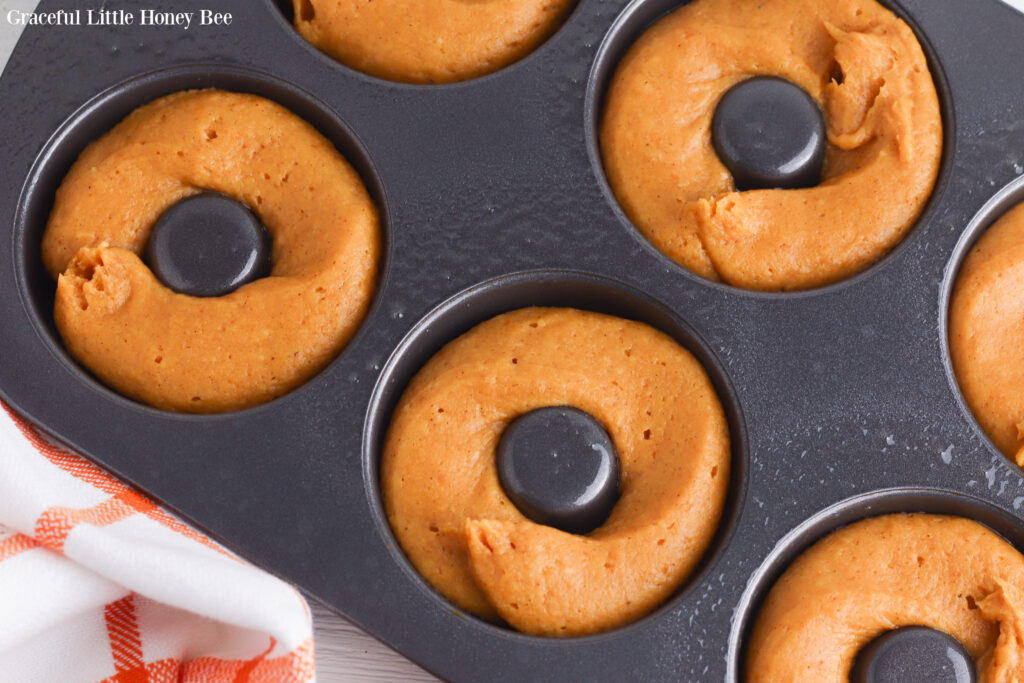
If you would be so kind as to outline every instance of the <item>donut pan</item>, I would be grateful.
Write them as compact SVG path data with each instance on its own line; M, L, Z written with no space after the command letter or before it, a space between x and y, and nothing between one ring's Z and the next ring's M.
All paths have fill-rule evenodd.
M737 680L744 641L765 591L796 553L841 524L882 512L921 510L964 515L984 522L1024 549L1024 477L988 442L967 410L952 375L945 340L946 306L955 271L974 238L1024 193L1024 98L1024 17L996 0L902 0L888 4L914 27L929 57L943 109L947 145L933 199L905 241L872 268L839 284L803 293L757 294L709 283L671 263L642 239L617 208L603 177L594 138L606 83L622 53L651 21L679 4L678 0L581 0L560 30L529 57L491 76L448 86L410 86L373 79L338 65L302 41L275 0L218 0L216 10L234 14L231 27L28 27L0 81L0 239L0 395L60 440L138 486L243 556L300 587L437 675L454 680ZM412 374L444 343L498 312L529 305L571 305L646 321L674 336L702 360L722 396L734 440L732 487L718 535L697 572L657 611L627 627L592 637L558 640L529 637L480 621L444 601L409 566L386 526L377 490L377 459L392 408ZM200 86L258 93L286 105L329 136L361 172L382 212L386 250L375 303L357 336L331 365L296 391L261 407L220 416L182 416L143 407L113 393L84 372L64 351L51 320L53 285L42 266L38 248L56 187L79 152L133 109L165 93ZM207 10L209 0L154 0L146 6L160 11ZM39 11L62 9L62 0L43 0ZM107 10L133 6L125 0L105 3Z

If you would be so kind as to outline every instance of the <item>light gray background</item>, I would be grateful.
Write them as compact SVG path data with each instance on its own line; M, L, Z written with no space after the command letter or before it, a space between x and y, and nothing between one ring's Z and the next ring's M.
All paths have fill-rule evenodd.
M436 681L434 677L364 632L354 625L311 600L311 606L314 616L318 678L326 683L345 683L352 681ZM6 20L6 14L11 10L31 11L37 4L39 0L0 0L0 72L5 65L22 29L9 25ZM1002 0L1020 11L1024 12L1024 0Z

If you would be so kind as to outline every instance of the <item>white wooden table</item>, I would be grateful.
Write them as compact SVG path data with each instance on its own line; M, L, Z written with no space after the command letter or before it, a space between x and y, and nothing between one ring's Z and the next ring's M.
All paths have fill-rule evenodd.
M360 681L437 681L434 677L375 639L351 623L311 600L311 606L314 617L318 679L326 683L344 683ZM28 11L35 7L39 0L0 0L0 71L4 67L20 33L20 28L9 25L6 20L7 13L13 9ZM1024 12L1024 0L1003 0L1009 4Z

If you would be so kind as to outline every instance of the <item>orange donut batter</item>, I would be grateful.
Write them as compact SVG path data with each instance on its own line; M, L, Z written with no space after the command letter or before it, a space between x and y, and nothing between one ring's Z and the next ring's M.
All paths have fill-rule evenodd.
M965 260L958 276L951 303L949 325L950 352L954 370L964 397L982 428L1004 454L1024 467L1024 203L1011 210L986 231Z
M343 64L377 77L411 83L441 83L465 80L493 72L527 55L556 30L576 0L293 0L296 30L310 43Z
M728 487L730 456L728 426L713 387L700 364L671 338L641 323L570 309L527 308L502 315L480 325L440 350L412 380L396 409L386 439L381 466L383 498L390 524L412 564L437 590L458 605L487 619L499 616L519 631L546 636L580 635L610 629L639 618L668 598L694 569L715 533ZM528 521L504 494L495 465L497 443L505 427L517 416L538 408L570 404L588 413L605 425L621 459L621 497L605 524L584 537Z
M846 683L859 650L884 632L906 626L924 626L946 632L959 640L976 662L981 683L1024 681L1024 556L995 533L973 521L957 517L915 514L896 514L861 521L829 535L798 558L772 588L759 615L749 643L746 670L747 683L805 682L810 683Z
M934 186L942 149L942 126L937 95L923 52L910 27L872 0L694 0L656 23L633 45L619 66L608 92L600 138L607 178L620 204L638 230L668 257L702 277L753 290L797 290L823 285L849 276L872 264L900 241L918 217ZM712 117L720 97L736 83L758 75L783 77L803 88L824 110L829 144L823 183L809 189L736 192L732 177L716 155L711 138Z
M293 389L332 360L355 332L367 309L375 286L380 246L377 210L357 174L328 140L305 122L276 103L251 95L210 90L175 93L140 108L84 151L61 184L42 244L45 267L58 279L54 317L68 351L100 379L127 396L165 410L207 413L235 410L263 403ZM273 239L272 274L220 298L192 298L165 288L139 258L155 220L172 204L204 190L219 191L245 203L259 215Z

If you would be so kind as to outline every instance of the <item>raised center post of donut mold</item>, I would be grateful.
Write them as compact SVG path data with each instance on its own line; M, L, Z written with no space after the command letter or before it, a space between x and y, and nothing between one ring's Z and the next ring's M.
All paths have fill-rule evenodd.
M152 229L144 254L145 262L163 284L178 293L199 297L223 296L250 282L268 276L271 269L272 239L259 218L245 205L228 196L214 192L204 192L175 203L162 214Z
M586 534L604 523L619 497L619 460L614 444L602 424L586 412L567 406L541 408L525 413L511 422L502 434L497 451L497 465L500 482L506 494L524 515L536 522L576 534Z
M891 630L874 639L859 653L850 678L851 683L976 683L975 663L959 641L944 632L925 627L913 626Z
M820 184L827 150L827 139L823 114L815 101L800 87L784 79L773 77L754 77L738 83L723 95L716 108L712 125L712 139L717 155L732 175L738 190L807 188Z

